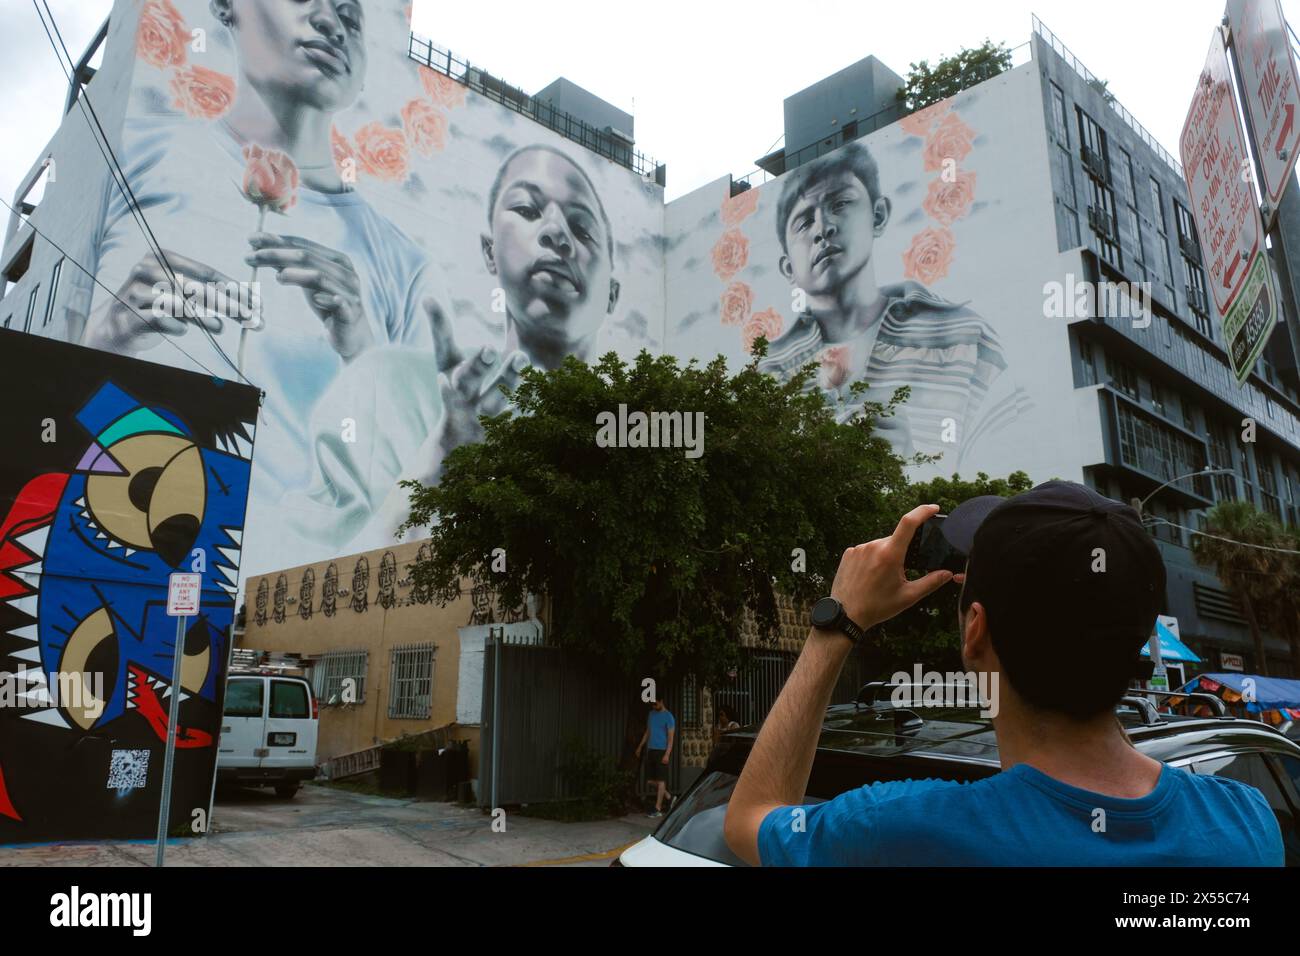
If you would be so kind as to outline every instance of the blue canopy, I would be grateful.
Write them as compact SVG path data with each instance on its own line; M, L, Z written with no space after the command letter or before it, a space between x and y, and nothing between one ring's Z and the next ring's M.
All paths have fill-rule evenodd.
M1162 623L1157 621L1156 630L1163 661L1199 663L1202 659L1183 643ZM1142 647L1142 656L1150 657L1149 641Z
M1236 673L1214 673L1200 675L1180 688L1180 691L1191 692L1199 689L1201 680L1207 679L1227 687L1239 694L1243 694L1244 680L1253 680L1255 701L1245 705L1249 712L1300 708L1300 680L1286 679Z

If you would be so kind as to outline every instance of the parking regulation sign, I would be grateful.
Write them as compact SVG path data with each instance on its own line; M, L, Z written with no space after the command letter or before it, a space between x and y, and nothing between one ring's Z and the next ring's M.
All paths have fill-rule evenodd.
M1262 192L1272 209L1276 210L1278 203L1290 180L1300 141L1300 80L1287 35L1287 29L1279 0L1228 0L1227 10L1246 109L1250 115L1254 150L1263 173Z
M1180 139L1180 152L1210 289L1220 316L1237 382L1244 382L1274 328L1276 317L1271 273L1263 245L1263 229L1252 184L1246 174L1250 167L1245 141L1235 103L1223 33L1216 27L1204 69L1200 76ZM1249 284L1256 294L1253 298L1242 294ZM1258 294L1261 287L1267 291L1262 297Z
M172 573L169 578L169 585L167 609L167 615L174 617L191 617L197 615L200 607L201 575L197 573Z

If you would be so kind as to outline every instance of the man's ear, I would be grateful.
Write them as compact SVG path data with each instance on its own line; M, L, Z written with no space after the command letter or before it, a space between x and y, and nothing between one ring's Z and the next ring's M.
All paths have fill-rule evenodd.
M610 283L610 290L607 314L613 314L618 303L621 291L621 285L617 279L611 278Z
M495 259L493 239L487 234L481 234L481 248L487 270L491 275L495 276L498 274Z
M890 200L886 197L882 197L877 199L874 205L874 234L878 236L882 234L890 218L892 207Z
M964 616L964 624L962 638L962 651L963 659L973 661L986 660L991 647L991 643L986 612L982 604L975 600L967 609Z
M782 255L778 264L780 273L792 284L794 284L793 265L788 255Z
M233 0L210 0L209 8L214 18L227 26L233 25Z

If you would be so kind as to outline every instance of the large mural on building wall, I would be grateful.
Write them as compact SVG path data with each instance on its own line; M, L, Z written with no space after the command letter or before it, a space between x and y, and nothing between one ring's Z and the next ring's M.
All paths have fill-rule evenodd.
M0 432L5 454L0 460L0 843L91 837L148 837L156 830L164 748L170 732L177 744L174 822L188 821L194 808L208 809L247 498L259 393L243 386L5 330L0 333L0 399L9 411ZM201 614L190 620L184 640L180 687L171 685L177 619L165 616L168 576L178 570L204 573ZM171 695L180 694L179 724L169 729Z
M907 384L913 393L903 412L879 425L900 453L940 456L931 473L1002 469L1009 448L1034 444L1034 350L1050 346L1030 326L1042 312L1034 257L1055 252L1054 224L1038 207L1049 186L1044 149L978 88L733 198L724 179L665 206L662 188L407 56L410 6L399 0L315 3L188 0L134 0L139 20L118 28L136 56L120 157L158 243L191 289L176 297L123 196L106 183L97 246L100 283L77 339L96 348L244 376L267 394L259 419L260 451L253 473L245 567L254 574L387 547L408 510L400 479L435 480L448 450L480 437L479 416L503 409L498 384L512 385L528 365L551 368L571 354L589 361L611 350L629 359L642 349L744 364L760 334L771 343L762 367L784 376L810 360L842 419ZM337 575L323 578L320 613L336 614ZM1030 75L1020 70L1014 87L1032 110L1039 95ZM257 593L257 614L281 614L275 595Z

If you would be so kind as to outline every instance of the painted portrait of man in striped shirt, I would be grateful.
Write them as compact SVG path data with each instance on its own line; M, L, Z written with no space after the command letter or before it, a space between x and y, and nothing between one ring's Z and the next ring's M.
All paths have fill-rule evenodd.
M1001 346L991 326L968 306L946 300L913 280L881 286L872 256L873 246L890 222L891 202L881 192L877 164L864 144L854 143L791 171L783 185L776 212L777 231L783 252L779 266L805 306L789 330L770 345L758 368L785 379L810 362L819 363L820 371L809 387L821 389L836 406L837 417L844 422L856 415L867 401L888 401L898 387L911 386L911 396L895 417L881 419L876 426L900 455L943 454L942 468L957 467L980 438L1006 426L1027 406L1026 395L1011 382ZM853 397L850 389L859 380L870 385L866 392Z

